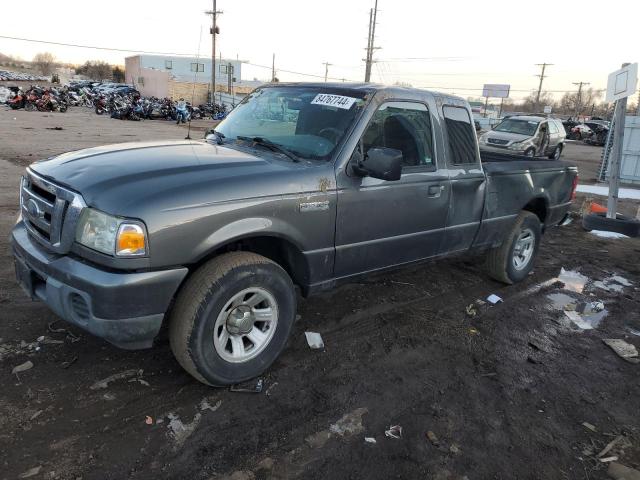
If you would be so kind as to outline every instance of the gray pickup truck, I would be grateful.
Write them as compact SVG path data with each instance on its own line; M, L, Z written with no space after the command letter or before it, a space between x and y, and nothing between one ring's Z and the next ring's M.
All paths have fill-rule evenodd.
M567 213L577 185L577 167L565 162L496 155L481 159L469 105L461 98L414 89L358 84L269 84L250 93L204 141L172 141L105 146L68 153L32 164L22 179L20 189L20 216L11 235L18 281L32 298L44 301L58 316L128 350L150 347L165 321L168 325L171 348L180 364L197 379L210 385L227 385L253 378L268 368L285 346L295 320L297 289L305 296L377 271L464 252L480 253L490 275L506 284L521 280L531 271L544 229L559 224Z

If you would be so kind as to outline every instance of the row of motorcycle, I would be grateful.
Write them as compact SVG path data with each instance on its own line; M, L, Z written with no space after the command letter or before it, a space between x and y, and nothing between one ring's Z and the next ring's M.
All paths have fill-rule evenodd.
M125 120L159 119L173 120L179 123L195 119L209 118L218 119L224 118L228 112L226 105L209 103L195 106L182 99L175 101L169 98L143 97L135 90L129 87L124 94L121 90L111 92L85 86L41 87L32 85L27 91L17 90L7 103L11 109L17 109L64 112L71 106L79 106L91 108L99 115L107 114L114 118Z
M11 109L24 109L28 111L38 110L39 111L56 111L65 112L70 104L68 99L67 92L61 89L51 88L46 89L37 86L33 86L26 91L18 90L7 102Z

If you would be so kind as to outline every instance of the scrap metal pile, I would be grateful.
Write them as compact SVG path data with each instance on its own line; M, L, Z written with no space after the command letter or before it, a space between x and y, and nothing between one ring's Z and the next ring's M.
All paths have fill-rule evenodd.
M65 112L68 107L84 107L93 109L98 115L107 114L114 118L125 120L160 119L177 121L178 123L196 119L207 118L220 119L225 117L228 109L225 105L207 103L199 106L194 106L183 100L174 101L168 98L144 97L134 88L125 84L82 81L71 83L67 86L57 87L48 87L32 86L25 91L18 87L8 87L9 92L3 97L10 108L15 110L19 109L45 111L56 111Z

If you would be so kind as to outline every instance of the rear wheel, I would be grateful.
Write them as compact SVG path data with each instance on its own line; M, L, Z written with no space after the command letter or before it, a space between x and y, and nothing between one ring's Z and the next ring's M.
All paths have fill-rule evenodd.
M219 386L239 383L258 376L268 368L285 347L295 317L296 301L294 286L289 276L279 265L264 257L248 252L232 252L213 259L198 269L189 279L179 294L170 317L170 344L175 357L184 369L198 380L209 385Z
M532 269L539 246L541 237L541 225L537 215L527 211L521 211L511 231L501 246L490 251L487 257L487 265L488 273L495 279L508 284L516 283L524 279Z
M559 160L563 149L562 145L560 143L554 150L550 156L549 154L549 158L555 160Z

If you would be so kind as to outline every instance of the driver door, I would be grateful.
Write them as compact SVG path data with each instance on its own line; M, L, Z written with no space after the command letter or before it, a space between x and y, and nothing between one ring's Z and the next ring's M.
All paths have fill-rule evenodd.
M449 203L450 187L448 176L437 168L433 127L433 116L426 104L412 101L389 101L381 104L373 115L350 161L355 161L372 147L384 147L400 150L404 156L401 178L395 182L368 177L363 178L350 173L344 173L338 176L335 277L340 278L402 264L434 256L441 252Z

